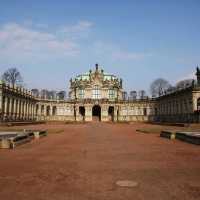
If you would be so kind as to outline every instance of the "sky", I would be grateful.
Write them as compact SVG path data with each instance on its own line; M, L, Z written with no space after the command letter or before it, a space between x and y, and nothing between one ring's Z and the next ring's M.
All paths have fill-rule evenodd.
M96 63L103 68L105 72L116 75L123 79L124 89L128 91L145 89L148 93L151 82L157 78L163 78L169 81L173 86L178 81L183 79L194 78L195 67L200 64L200 0L145 0L61 0L57 1L49 0L1 0L0 7L0 74L10 67L14 67L18 68L24 78L25 86L30 89L33 88L59 90L68 90L70 78L88 71L95 68Z

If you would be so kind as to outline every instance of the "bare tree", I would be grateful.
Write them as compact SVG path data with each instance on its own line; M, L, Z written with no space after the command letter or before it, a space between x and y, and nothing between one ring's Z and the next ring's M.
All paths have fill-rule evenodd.
M48 95L49 91L45 89L43 89L40 91L40 95L42 99L48 99L50 97Z
M192 84L194 80L192 79L184 79L186 80L182 80L177 83L176 86L177 89L182 89L192 86Z
M137 97L137 91L131 91L130 94L130 98L131 100L135 100Z
M56 91L52 90L48 92L48 98L54 100L56 99Z
M64 100L66 96L66 92L64 91L59 91L57 94L57 98L60 100Z
M22 85L23 81L22 77L20 73L17 68L10 68L4 72L2 76L2 80L9 84L13 85L11 86L18 85Z
M127 100L127 92L125 91L123 92L122 93L122 98L123 100Z
M151 90L152 97L157 97L163 95L165 91L171 87L170 83L166 80L161 78L159 78L154 81L152 83L150 87L150 92Z
M138 92L139 98L142 99L146 99L147 97L145 90L141 90L139 91Z
M171 86L164 92L167 94L169 94L174 92L178 89L176 87L172 86Z
M33 96L38 97L39 97L40 92L39 91L39 90L35 88L31 90L31 91L33 95Z

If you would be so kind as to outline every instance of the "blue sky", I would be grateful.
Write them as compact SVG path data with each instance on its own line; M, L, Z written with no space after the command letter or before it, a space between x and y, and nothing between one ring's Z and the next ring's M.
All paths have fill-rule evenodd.
M182 79L193 77L196 65L200 64L200 0L157 1L111 0L107 1L89 0L61 0L57 1L49 0L31 0L1 0L0 7L0 71L1 75L8 67L16 67L21 71L27 88L68 89L70 78L78 74L83 73L94 67L95 63L99 63L106 72L115 74L122 78L124 82L124 87L127 91L144 89L148 91L150 85L153 80L159 77L165 78L173 84Z

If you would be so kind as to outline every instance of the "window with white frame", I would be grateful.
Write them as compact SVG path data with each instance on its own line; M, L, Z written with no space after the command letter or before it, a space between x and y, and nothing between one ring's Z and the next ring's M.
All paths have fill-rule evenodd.
M109 99L114 99L115 97L115 90L113 89L109 89L108 95L109 97Z
M79 98L82 99L83 99L85 94L85 90L84 89L80 89L79 92Z
M100 99L101 97L99 86L96 85L92 91L92 98L95 99Z

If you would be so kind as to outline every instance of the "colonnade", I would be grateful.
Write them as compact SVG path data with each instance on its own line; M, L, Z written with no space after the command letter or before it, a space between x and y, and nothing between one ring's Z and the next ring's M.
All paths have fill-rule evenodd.
M35 119L36 115L35 111L36 107L36 103L33 101L26 99L17 98L13 97L9 97L5 96L6 97L3 97L2 111L3 117L3 121L10 121L27 120L31 120Z
M187 98L181 99L182 98L176 99L168 100L160 102L158 106L158 111L160 115L168 115L185 114L191 113L193 112L192 107L192 100L190 98L186 97Z
M32 96L31 92L21 88L13 87L10 86L5 84L0 84L0 121L22 121L35 120L36 118L36 104L37 100Z

